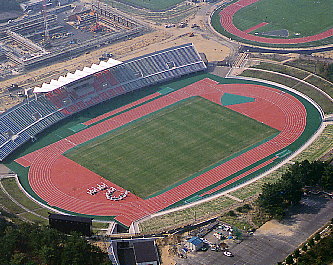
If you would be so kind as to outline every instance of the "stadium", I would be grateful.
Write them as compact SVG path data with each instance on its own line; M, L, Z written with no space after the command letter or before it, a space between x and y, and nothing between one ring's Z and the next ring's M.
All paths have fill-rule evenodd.
M288 48L292 49L316 47L321 46L332 45L333 28L331 16L332 11L332 1L318 2L291 1L281 0L276 1L268 0L241 0L239 1L232 1L224 4L216 9L211 18L211 24L216 31L229 38L240 42L255 46L259 46L277 48Z
M48 208L64 213L87 216L106 221L115 220L126 226L154 213L202 200L244 183L280 164L293 154L312 138L322 124L323 112L315 102L300 93L286 87L243 78L222 78L205 72L207 68L193 44L185 44L122 62L112 59L66 75L34 89L34 95L21 104L0 115L0 158L14 171L18 173L21 186L29 197Z

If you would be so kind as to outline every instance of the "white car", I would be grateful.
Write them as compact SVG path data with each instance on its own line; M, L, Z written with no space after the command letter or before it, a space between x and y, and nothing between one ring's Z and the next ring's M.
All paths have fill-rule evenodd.
M203 238L199 238L206 244L209 244L210 246L210 243L207 239Z
M224 251L223 253L224 255L229 257L233 257L233 254L229 251Z

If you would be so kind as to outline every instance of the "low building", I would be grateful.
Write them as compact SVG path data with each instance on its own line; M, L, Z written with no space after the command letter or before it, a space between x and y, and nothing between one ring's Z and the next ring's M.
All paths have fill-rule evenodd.
M154 238L134 238L132 239L113 239L108 250L109 257L113 264L118 265L124 265L122 264L131 265L160 265L159 257L157 249Z
M197 251L202 248L204 244L203 240L198 237L193 237L187 241L187 245L189 249L193 251Z

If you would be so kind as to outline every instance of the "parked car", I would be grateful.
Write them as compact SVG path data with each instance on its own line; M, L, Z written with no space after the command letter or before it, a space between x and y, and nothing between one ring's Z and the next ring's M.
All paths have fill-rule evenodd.
M220 249L218 245L217 244L213 244L211 247L211 250L214 251L218 252Z
M205 252L206 251L207 251L209 247L205 245L203 247L202 246L200 250Z
M228 257L233 257L233 254L229 251L224 251L223 254Z

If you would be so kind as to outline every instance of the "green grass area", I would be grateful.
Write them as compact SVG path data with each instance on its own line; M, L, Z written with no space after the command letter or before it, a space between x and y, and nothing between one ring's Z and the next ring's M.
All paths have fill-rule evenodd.
M34 210L35 213L42 216L46 218L48 218L50 212L51 213L57 213L49 209L45 208L41 208L39 209Z
M48 225L49 224L48 219L41 218L38 216L32 213L28 212L23 212L25 213L21 213L19 216L28 220L31 222L38 224Z
M93 228L98 229L107 229L109 227L109 223L95 222L93 222L92 225Z
M319 1L313 1L295 0L291 1L287 0L262 0L245 7L240 10L234 15L233 20L236 27L242 30L245 30L262 22L267 22L269 24L256 30L256 32L265 32L273 30L287 29L289 31L290 37L301 37L314 35L329 29L333 27L333 21L332 17L333 11L333 0ZM294 33L301 33L298 36Z
M247 77L252 77L271 81L288 86L306 95L312 99L319 104L325 113L333 113L333 105L331 101L323 94L319 92L314 88L291 78L272 73L264 72L257 71L250 68L244 71L241 75ZM254 66L257 68L269 69L270 65L272 65L274 70L278 72L284 73L290 75L294 75L299 78L306 74L301 74L300 70L294 69L289 69L281 65L278 65L266 63L262 66ZM328 86L330 84L319 78L314 76L311 76L305 80L305 81L318 87L327 93L330 92L332 93L333 88Z
M258 195L261 191L261 189L264 183L269 183L274 182L282 176L282 175L285 171L287 167L287 165L282 167L281 167L276 170L275 171L256 181L232 192L230 192L230 195L232 195L242 200L244 200L254 196L254 197Z
M331 83L322 78L312 75L306 70L301 69L287 65L268 63L260 63L260 65L255 66L255 68L274 71L292 76L297 78L302 79L306 78L305 81L316 86L329 95L333 98L333 87ZM320 105L323 109L325 113L333 113L333 106L332 102L324 94L320 93L312 87L303 83L300 82L292 87L293 88L308 96ZM309 67L308 71L309 70L314 70L314 72L316 68ZM280 79L280 82L274 81L283 84ZM304 62L302 65L306 65Z
M307 148L294 158L291 160L296 161L301 161L305 160L314 161L320 158L321 157L330 150L333 149L333 125L327 125L324 130L318 138Z
M255 58L261 60L265 59L266 60L280 62L290 59L290 57L286 54L268 53L251 53L250 58L253 59Z
M158 0L120 0L120 2L126 3L133 6L141 8L144 8L152 10L165 10L170 8L184 1L185 0L166 0L162 1Z
M333 63L326 62L324 61L314 60L297 59L285 63L288 65L296 67L316 74L332 82L333 82Z
M325 95L317 91L317 90L310 86L303 83L299 83L294 87L293 88L302 93L306 95L312 99L321 106L324 112L327 113L333 113L333 102L328 99Z
M20 222L18 217L22 218L31 222L42 224L47 224L48 220L47 222L48 213L53 211L42 207L25 196L25 194L21 191L17 185L15 178L7 178L1 180L2 185L12 198L24 207L32 211L37 214L31 213L22 208L14 202L0 189L0 209L2 205L11 213L15 215L12 219L16 222ZM45 217L43 218L37 215Z
M15 178L6 178L8 179L4 179L1 181L6 191L17 201L22 205L27 208L31 210L37 209L41 207L33 201L28 198L20 189L18 186L16 181Z
M241 215L243 214L235 213L238 215L234 216L229 216L227 213L218 218L218 219L220 222L227 223L227 224L242 230L246 231L250 229L254 228L252 224L247 220L246 215Z
M306 76L307 77L305 81L316 86L329 95L333 98L333 84L324 78L328 78L330 74L329 70L330 66L324 63L301 60L297 60L295 61L291 61L286 63L286 65L267 63L262 63L258 66L255 66L255 68L264 69L278 72L293 76L303 80ZM314 94L313 96L308 95L313 99L315 94L319 94L319 98L322 97L315 89L312 94ZM320 76L312 75L311 77L311 72L319 75ZM331 109L333 108L332 103L330 103ZM313 89L314 88L308 88Z
M4 193L2 189L0 189L0 208L3 207L4 207L11 213L15 214L24 212L24 210L16 204L10 200L10 198Z
M165 3L161 1L153 0L154 4L158 3L160 5L168 6L163 11L153 10L155 9L146 10L148 9L136 8L140 5L133 6L130 2L134 3L133 0L128 1L106 0L104 1L109 4L109 5L131 15L139 16L144 19L147 19L153 21L158 24L171 23L176 23L182 21L187 17L195 13L197 9L195 5L188 5L186 1L177 0L178 4L174 5L170 5L171 2L166 1ZM176 2L176 0L173 1Z
M282 73L293 76L299 79L303 79L309 75L311 74L301 70L300 70L296 68L286 66L281 64L268 63L262 62L264 63L260 63L260 65L256 65L255 68L273 71Z
M299 83L297 82L299 81L290 78L272 73L259 71L248 69L241 74L241 76L257 78L265 80L273 81L274 82L285 85L285 86L292 87Z
M277 132L276 130L238 113L222 107L203 98L195 97L164 109L139 121L82 146L66 154L66 156L107 179L129 190L140 197L146 197L167 187L232 154L260 141Z
M333 98L333 87L332 83L330 83L320 78L315 76L310 76L306 81L316 86L328 94Z
M220 12L227 5L222 5L216 9L211 17L211 24L216 31L223 35L236 41L252 45L265 47L276 48L288 48L293 49L314 47L333 44L333 37L329 37L321 40L311 42L295 44L274 44L258 42L247 40L234 35L225 30L222 26L220 22ZM308 22L312 24L309 31L306 27L304 30L309 33L311 30L315 30L316 28L320 28L320 32L333 27L333 22L330 16L332 12L326 13L326 10L320 10L325 13L324 17L329 16L329 18L323 24L319 23L313 23L313 19ZM249 28L260 23L264 21L250 23L251 21L247 19L248 21L239 22L240 24L244 24L244 27ZM291 19L294 20L293 16L299 19L303 16L299 16L300 12L297 11L295 14L291 14ZM332 10L332 2L333 0L329 0L324 2L331 6L327 9ZM303 7L307 7L307 4L303 5L304 1L300 0L296 1L303 3L299 6L303 11ZM295 27L295 30L303 26L295 25L298 27L287 26L292 31ZM281 11L282 13L289 14L289 12L284 6L284 10ZM272 10L265 10L268 12L276 12L273 8ZM276 2L273 0L266 0L274 4ZM294 3L294 1L291 2L286 0L281 0L289 3ZM241 10L234 15L237 16L243 10ZM315 12L320 12L319 7ZM265 31L269 30L267 25ZM326 26L328 22L331 26ZM298 31L297 31L294 33L303 33ZM264 1L261 1L256 3L258 4ZM310 3L308 0L306 3ZM317 2L311 2L312 4ZM249 8L253 5L251 5L247 8ZM255 31L259 32L259 29ZM300 35L295 37L301 37ZM256 17L260 17L259 15ZM318 22L317 18L315 18ZM292 34L295 32L291 32ZM264 29L265 27L261 28ZM241 25L238 26L241 27Z
M215 215L219 215L228 210L231 206L237 202L229 198L223 196L216 199L196 205L192 207L177 211L178 212L173 212L160 216L154 217L143 222L139 224L140 229L142 233L151 233L161 231L165 231L169 229L182 226L188 224L198 222L203 219L207 218L211 218Z

